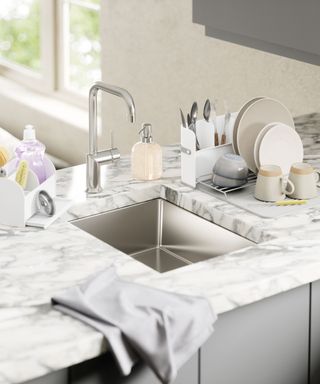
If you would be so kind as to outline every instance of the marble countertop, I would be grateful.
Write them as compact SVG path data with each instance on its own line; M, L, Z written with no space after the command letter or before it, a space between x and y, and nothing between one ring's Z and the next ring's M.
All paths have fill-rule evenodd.
M20 383L75 364L97 356L107 349L107 344L100 333L81 323L52 309L49 299L57 292L86 280L89 275L113 264L122 278L174 292L206 295L217 314L245 305L316 280L320 279L320 208L306 208L299 214L273 219L263 219L221 200L185 186L180 181L180 154L178 146L166 147L163 179L151 182L139 182L132 180L130 173L130 159L125 157L115 164L103 167L104 192L88 199L85 193L85 165L71 167L58 172L57 189L58 196L73 199L73 204L66 214L47 229L0 227L0 384ZM255 242L251 247L162 274L153 270L75 227L69 221L78 218L156 198L163 198L181 207L235 232ZM303 139L306 154L319 153L320 145L320 113L296 118L296 126ZM313 161L316 167L320 166L317 162Z

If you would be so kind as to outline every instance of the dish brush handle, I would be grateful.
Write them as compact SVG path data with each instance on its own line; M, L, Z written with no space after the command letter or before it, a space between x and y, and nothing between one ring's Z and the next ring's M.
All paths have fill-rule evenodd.
M218 133L219 132L215 131L214 140L214 144L215 146L219 146L219 138Z

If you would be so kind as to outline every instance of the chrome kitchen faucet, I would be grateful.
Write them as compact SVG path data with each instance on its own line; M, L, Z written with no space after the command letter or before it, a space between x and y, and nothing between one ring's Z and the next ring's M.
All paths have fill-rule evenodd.
M133 99L127 90L116 86L108 85L102 82L96 82L91 86L89 93L89 154L87 154L86 174L87 186L86 192L89 194L94 194L102 191L100 179L101 179L100 170L100 166L120 158L120 151L116 148L111 148L106 150L98 151L98 147L97 140L98 142L97 127L97 95L99 90L123 98L126 103L129 110L130 123L135 123L135 107Z

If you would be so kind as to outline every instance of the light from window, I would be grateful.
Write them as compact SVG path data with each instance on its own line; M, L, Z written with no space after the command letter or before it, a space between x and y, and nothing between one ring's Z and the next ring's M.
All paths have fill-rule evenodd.
M100 0L0 0L0 73L35 89L51 93L66 99L77 101L83 105L84 98L80 94L87 95L90 86L93 82L101 79L100 58L101 45L100 40Z
M76 90L87 93L89 85L101 78L100 61L100 53L101 49L100 38L100 8L98 0L85 1L77 0L64 0L64 18L66 25L64 25L64 50L65 58L64 63L65 67L64 72L64 78L66 89Z
M21 65L35 71L39 71L41 67L40 38L40 0L10 0L10 1L0 1L0 57L15 64Z

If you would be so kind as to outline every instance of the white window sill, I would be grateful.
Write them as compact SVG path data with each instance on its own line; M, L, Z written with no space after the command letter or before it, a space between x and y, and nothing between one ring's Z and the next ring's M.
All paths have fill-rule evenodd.
M87 110L83 109L39 93L21 85L13 81L3 77L0 77L0 95L2 95L24 105L53 117L58 118L66 123L74 126L79 129L88 130L88 114Z
M51 97L33 91L13 81L0 76L0 126L8 131L16 137L21 138L24 125L28 123L35 125L39 139L45 143L49 152L58 157L72 164L78 164L84 161L87 150L88 142L88 111Z

